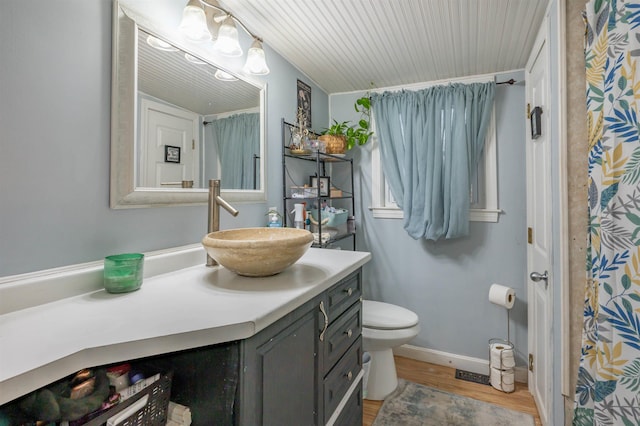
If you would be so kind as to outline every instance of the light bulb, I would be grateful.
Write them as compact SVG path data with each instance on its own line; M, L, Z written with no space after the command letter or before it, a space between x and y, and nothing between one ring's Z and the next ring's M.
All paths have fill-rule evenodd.
M147 38L147 44L157 49L164 51L172 52L174 51L178 51L178 49L170 44L166 42L151 35L150 34Z
M214 75L216 79L223 81L236 81L239 79L234 76L233 75L219 69L215 72L215 74Z
M247 59L245 64L243 70L247 73L255 75L264 75L269 74L270 71L266 63L265 54L262 44L259 40L255 39L247 54Z
M180 26L181 31L191 40L201 42L211 40L211 34L207 27L206 16L202 6L198 0L189 0L183 11L182 20Z
M238 40L238 31L232 17L228 16L219 28L217 39L214 44L214 49L225 56L234 57L241 56L243 52Z

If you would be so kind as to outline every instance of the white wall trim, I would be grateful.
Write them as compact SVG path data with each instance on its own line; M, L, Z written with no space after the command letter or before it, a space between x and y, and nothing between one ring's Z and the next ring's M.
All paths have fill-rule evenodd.
M558 265L560 278L560 302L561 320L560 334L561 382L561 392L564 396L573 397L570 385L570 373L571 369L570 360L570 292L569 243L568 168L567 125L565 117L567 117L567 91L566 62L566 2L558 2L558 47L557 56L558 72L557 76L560 105L557 111L558 133L558 168L559 172L558 181L559 198L561 205L559 216L560 229L559 259Z
M444 352L426 348L410 345L403 345L393 349L394 355L401 356L420 361L463 370L479 374L489 374L489 361L482 359ZM516 366L515 373L515 378L518 383L527 383L528 377L528 370L524 367L520 367ZM490 351L487 345L487 354Z

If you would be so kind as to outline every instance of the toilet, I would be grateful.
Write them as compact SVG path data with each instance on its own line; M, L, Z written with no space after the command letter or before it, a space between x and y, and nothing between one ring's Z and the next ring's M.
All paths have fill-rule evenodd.
M371 361L365 394L365 399L376 400L382 400L397 388L398 382L392 349L410 341L420 332L417 314L409 310L392 304L374 301L363 300L362 313L362 322L363 350L371 355Z

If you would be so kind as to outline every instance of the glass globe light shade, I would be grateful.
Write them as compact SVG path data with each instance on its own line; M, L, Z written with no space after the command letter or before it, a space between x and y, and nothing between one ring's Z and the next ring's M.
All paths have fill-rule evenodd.
M181 31L185 34L185 36L194 41L202 42L211 40L211 34L208 30L206 16L202 6L198 0L190 0L183 10L183 14L180 26Z
M254 40L254 41L247 54L247 59L243 69L247 73L255 75L267 75L270 71L267 65L266 61L265 54L262 44L259 40Z
M231 57L236 57L241 56L243 52L238 40L238 31L232 17L227 17L219 28L217 39L214 44L214 49L223 55Z

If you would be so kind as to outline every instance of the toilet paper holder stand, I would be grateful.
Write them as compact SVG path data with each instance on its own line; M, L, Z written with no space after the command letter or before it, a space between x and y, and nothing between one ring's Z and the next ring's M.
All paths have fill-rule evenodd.
M503 364L503 352L506 350L511 350L515 362L515 348L513 343L508 340L497 338L492 338L488 340L489 356L489 377L491 377L491 369L494 368L500 370L501 379L500 384L500 390L507 393L511 393L515 391L515 386L509 390L504 388L504 377L505 373L510 373L515 380L515 366L511 367L505 367ZM502 346L500 349L500 365L496 366L492 365L492 356L491 349L493 345L498 345Z

